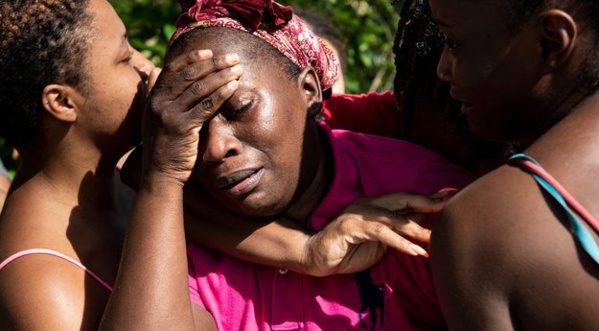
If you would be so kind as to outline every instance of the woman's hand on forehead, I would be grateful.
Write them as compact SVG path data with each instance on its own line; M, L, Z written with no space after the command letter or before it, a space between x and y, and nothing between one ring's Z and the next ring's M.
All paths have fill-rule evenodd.
M174 58L165 65L152 90L148 106L144 118L144 161L146 174L158 173L183 185L189 177L196 161L199 142L199 133L205 122L211 118L227 99L231 97L238 87L237 81L243 72L239 64L240 60L236 54L229 54L221 56L214 56L211 50L194 50Z

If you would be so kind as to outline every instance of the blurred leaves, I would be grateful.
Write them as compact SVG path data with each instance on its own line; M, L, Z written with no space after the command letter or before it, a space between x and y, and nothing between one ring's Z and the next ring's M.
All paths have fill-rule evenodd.
M345 73L347 93L358 93L391 89L394 72L392 46L394 32L398 18L400 4L392 4L390 0L280 0L280 3L302 9L320 12L327 16L346 39L347 55L346 61L347 69ZM162 61L169 38L174 31L174 25L180 11L179 5L173 0L110 0L128 29L132 45L141 51L158 65L162 65Z
M283 0L282 3L299 8L317 11L326 15L346 39L347 55L346 61L347 69L345 73L347 93L361 93L369 91L380 91L392 88L394 69L392 49L393 38L400 8L399 4L392 5L390 0L294 0Z

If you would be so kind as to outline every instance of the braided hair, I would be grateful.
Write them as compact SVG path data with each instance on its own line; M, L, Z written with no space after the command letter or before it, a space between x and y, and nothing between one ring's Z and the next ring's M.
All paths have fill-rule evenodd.
M405 138L409 140L413 138L410 128L412 127L417 98L421 98L423 94L441 111L455 118L458 125L463 129L467 128L467 124L459 114L461 105L449 97L449 84L439 80L436 71L437 66L444 47L444 39L443 35L432 21L428 0L406 0L402 8L394 41L393 50L395 58L396 75L394 81L394 88L398 102L403 110L404 115L403 119Z
M91 17L87 11L89 0L3 0L0 7L0 134L18 149L40 134L40 121L42 113L41 101L43 90L49 84L67 84L74 87L83 87L85 76L81 69L89 43Z
M466 118L461 115L461 103L450 97L450 84L439 79L437 75L437 69L438 63L445 46L445 40L444 36L433 22L431 16L431 11L427 0L406 0L402 8L393 46L395 57L396 74L394 82L395 93L403 115L403 137L408 140L426 145L426 143L419 141L413 130L415 114L420 110L423 98L438 111L448 125L444 128L450 136L461 137L461 143L466 143L473 149L471 154L462 154L458 152L466 146L456 146L450 150L443 151L437 150L451 160L467 168L483 172L490 170L484 168L501 162L514 151L517 146L485 142L478 140L472 135ZM427 146L434 149L437 146Z

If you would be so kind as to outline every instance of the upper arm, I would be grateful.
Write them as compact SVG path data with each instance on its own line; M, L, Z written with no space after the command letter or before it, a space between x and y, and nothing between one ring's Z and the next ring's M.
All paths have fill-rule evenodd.
M41 256L31 256L19 259L6 266L0 273L0 325L10 325L11 329L22 330L96 330L109 293L93 280L85 276L83 271L61 261L52 261L56 258Z

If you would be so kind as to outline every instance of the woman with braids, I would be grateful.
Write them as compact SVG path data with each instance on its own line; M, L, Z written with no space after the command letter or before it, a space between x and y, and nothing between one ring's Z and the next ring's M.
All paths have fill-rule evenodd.
M198 144L184 145L190 163L197 152L197 162L184 191L187 224L202 221L198 214L217 215L229 213L242 217L249 223L275 218L284 218L317 232L357 199L404 191L430 195L446 187L461 188L473 179L470 173L429 150L405 141L332 130L317 118L321 111L322 91L331 87L337 68L331 53L289 9L271 1L181 1L183 9L165 61L167 67L179 56L195 49L210 49L216 55L237 53L244 71L234 94L220 106L208 107L196 121L201 127ZM248 262L190 243L187 249L188 265L178 245L186 239L182 230L183 218L164 218L160 226L142 226L141 219L133 218L124 252L124 268L137 269L141 277L125 270L116 283L127 287L110 298L119 304L109 305L107 316L111 319L152 325L152 320L167 316L190 328L195 327L194 312L187 309L175 310L160 301L165 300L177 306L190 306L190 298L179 295L180 286L188 282L194 311L209 310L219 330L360 330L364 329L414 330L443 328L444 323L430 278L427 259L391 250L373 267L356 274L339 274L317 277ZM181 182L165 183L162 191L181 190ZM286 233L279 231L279 240L288 240ZM422 225L429 226L435 217L428 217ZM143 314L136 313L134 307L143 305ZM159 111L163 117L182 116Z
M449 96L449 84L439 80L436 74L436 67L444 46L444 38L430 18L430 9L426 0L409 0L404 2L395 36L394 47L396 72L394 88L395 93L371 93L364 95L334 95L325 101L325 114L327 122L333 127L412 141L436 151L454 162L482 175L503 162L514 146L504 144L485 142L472 136L465 119L460 113L461 104Z
M461 109L473 133L480 138L494 141L527 144L524 154L515 155L510 163L500 167L477 181L450 200L434 229L432 240L432 269L444 311L450 327L456 330L599 330L599 223L595 220L599 213L599 116L599 4L596 0L554 1L429 0L435 21L446 36L446 46L438 66L439 77L450 84L451 95L464 104Z

